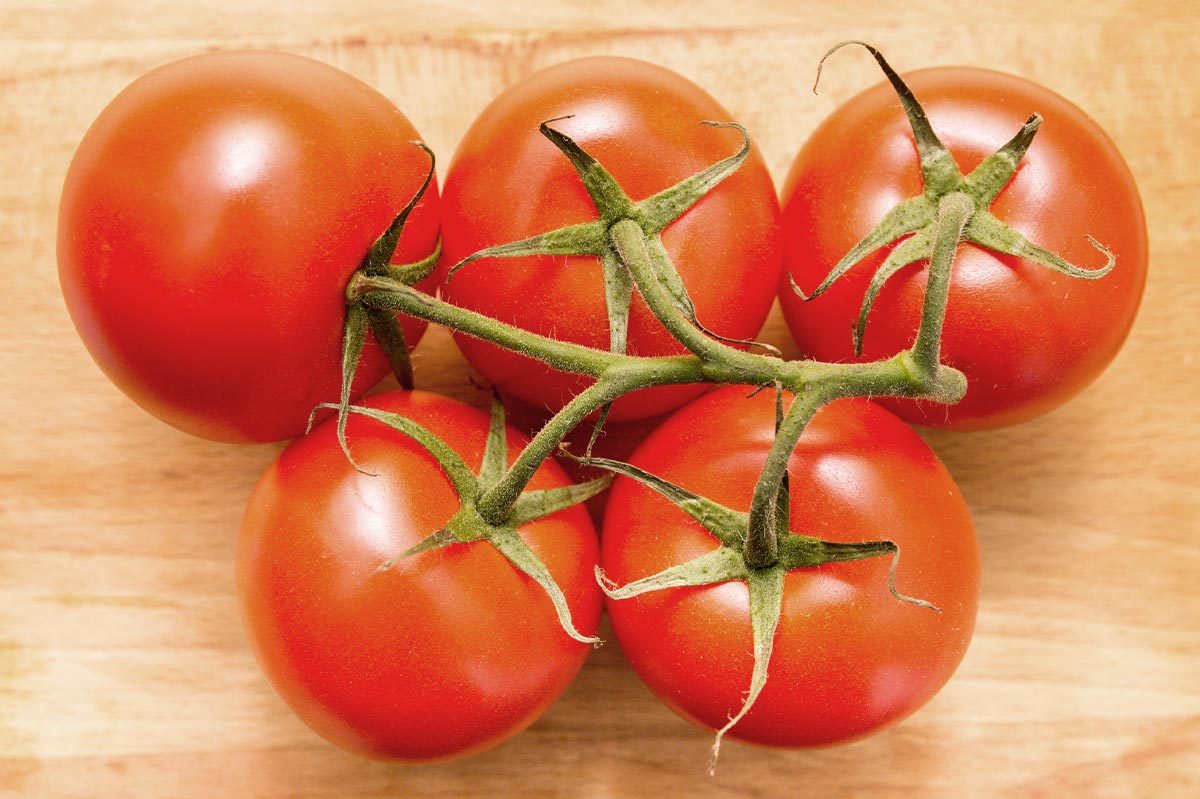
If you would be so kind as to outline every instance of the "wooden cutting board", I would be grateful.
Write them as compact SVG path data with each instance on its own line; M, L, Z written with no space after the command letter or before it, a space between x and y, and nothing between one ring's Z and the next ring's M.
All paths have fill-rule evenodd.
M1200 80L1195 57L1196 7L1193 2L964 3L955 14L934 0L861 4L696 0L675 5L597 0L566 5L500 0L486 5L400 1L191 3L6 1L0 9L0 672L0 797L455 797L472 796L1155 797L1200 797L1200 454L1196 344L1200 331L1200 157L1195 136ZM638 56L674 68L706 87L754 132L778 181L802 140L837 103L878 79L868 58L845 55L829 70L820 97L809 92L815 63L830 43L865 38L883 47L899 69L960 62L1010 71L1044 83L1078 102L1110 132L1138 176L1151 226L1152 274L1139 321L1114 367L1068 407L1011 430L965 435L927 434L971 503L983 547L983 591L977 636L957 676L925 709L895 729L853 746L810 752L771 751L730 743L715 780L704 775L709 735L678 720L644 689L612 644L596 652L565 697L525 734L491 753L443 765L405 767L362 761L324 744L294 718L261 677L241 635L233 589L233 540L247 492L278 446L231 447L189 439L140 412L102 377L75 336L58 293L54 257L55 210L65 166L87 125L120 87L164 61L215 48L278 48L326 60L368 81L402 106L446 163L462 130L498 90L540 66L591 53ZM482 404L447 333L434 330L420 348L416 366L423 386ZM763 337L787 348L788 337L776 312Z

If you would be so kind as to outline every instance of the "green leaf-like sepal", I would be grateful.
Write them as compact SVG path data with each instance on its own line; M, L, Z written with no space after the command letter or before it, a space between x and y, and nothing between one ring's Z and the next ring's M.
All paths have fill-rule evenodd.
M582 643L599 646L602 642L599 638L582 634L574 625L565 595L544 564L522 539L515 528L506 527L494 530L487 539L517 568L536 582L550 599L562 628L571 638Z
M612 403L610 402L601 407L596 420L592 427L588 442L585 449L585 457L590 457L595 445L603 431L604 426L611 411Z
M1067 261L1057 254L1030 242L1017 231L1001 222L988 212L977 211L968 224L963 234L967 240L993 250L1022 258L1076 279L1094 280L1106 276L1116 266L1116 257L1114 253L1090 235L1085 236L1089 243L1106 257L1104 265L1093 269L1084 269Z
M461 543L460 539L451 531L444 527L436 531L408 549L384 562L376 570L380 572L387 571L399 562L419 553L440 548L457 543Z
M514 505L509 518L509 523L516 526L545 517L564 509L580 504L601 493L608 488L612 480L611 476L606 475L586 482L550 489L524 491Z
M414 387L414 376L408 344L399 320L393 313L378 309L369 309L368 316L371 330L388 360L389 364L401 387L409 391Z
M572 118L570 115L541 122L538 130L557 147L575 168L584 186L596 207L605 226L618 219L630 216L633 211L633 203L615 178L593 157L584 150L573 138L551 127L550 123Z
M420 187L406 205L395 217L387 229L373 244L364 260L362 268L369 275L381 276L387 274L387 270L397 248L400 236L409 217L431 184L435 172L436 158L432 150L422 142L414 140L413 144L423 150L429 159L428 169Z
M486 248L468 256L451 267L445 280L450 281L459 270L479 260L489 258L512 258L543 255L576 256L599 256L605 249L605 227L598 222L589 222L569 226L517 241Z
M888 281L903 268L919 260L928 259L932 253L935 236L935 226L928 226L904 241L890 252L873 276L864 295L853 333L853 345L855 354L861 357L863 350L863 341L868 317L881 290Z
M789 474L785 468L780 480L780 485L774 500L775 538L779 539L790 531L790 478ZM774 428L777 436L785 418L784 405L784 390L782 384L777 381L774 386L775 394L775 415Z
M659 236L655 235L644 238L645 253L656 281L668 291L677 309L697 328L706 335L715 339L736 345L755 346L777 355L781 352L771 344L747 339L738 339L724 336L707 328L698 318L695 306Z
M774 636L780 620L786 571L778 566L768 569L751 572L746 580L749 590L749 607L753 645L753 666L750 685L742 706L715 735L709 762L709 774L714 776L723 736L731 729L751 710L767 681L769 663L773 648Z
M934 221L935 205L922 195L904 201L887 212L881 221L843 256L811 294L804 294L789 272L789 279L792 289L802 300L810 301L820 296L853 267L874 251L911 232L922 229Z
M779 539L779 564L786 570L808 568L834 562L847 562L891 555L888 580L888 591L897 599L910 604L940 612L939 608L930 602L901 593L895 587L895 576L899 565L900 551L899 546L890 540L879 540L850 543L827 541L813 537L789 533Z
M678 587L699 586L748 579L750 573L739 550L725 546L720 547L684 563L674 565L652 575L618 586L598 566L595 571L597 581L607 596L615 600L624 600L655 591Z
M433 456L448 478L460 501L473 501L478 493L478 483L474 474L458 454L446 443L432 432L415 422L401 415L376 409L359 406L348 406L348 412L368 417L404 434L412 439ZM318 407L336 409L336 405L325 404Z
M337 410L336 433L339 445L347 459L357 471L364 472L353 458L346 440L345 431L349 412L353 379L364 348L366 332L369 319L369 312L361 303L355 303L348 306L344 329L341 370L342 374L339 402L333 407ZM308 427L311 429L316 410L309 417Z
M505 410L497 393L493 392L492 401L490 408L489 427L482 463L478 478L479 493L487 491L499 481L507 466L507 434Z
M702 125L715 128L733 128L741 135L742 144L737 152L668 188L638 203L638 220L646 234L659 234L717 186L737 171L745 161L751 151L751 140L745 128L737 123L713 121L701 121Z
M747 515L727 508L709 499L696 494L631 464L604 458L575 456L563 447L559 451L567 457L583 465L606 470L629 478L659 493L698 522L726 546L737 547L741 546L746 525Z
M945 192L955 190L961 174L954 159L933 130L925 112L907 85L893 69L876 47L861 41L852 40L839 43L830 49L820 61L813 89L815 94L824 62L834 53L849 45L858 45L864 48L872 55L893 88L910 123L917 146L926 191L935 199Z
M978 165L966 178L961 189L973 199L978 208L987 208L1003 188L1011 179L1033 140L1036 133L1043 121L1041 114L1033 113L1020 130L1008 142Z
M429 255L415 262L388 266L386 270L386 277L409 286L413 286L429 277L437 267L442 255L442 240L440 235L435 245L434 251Z

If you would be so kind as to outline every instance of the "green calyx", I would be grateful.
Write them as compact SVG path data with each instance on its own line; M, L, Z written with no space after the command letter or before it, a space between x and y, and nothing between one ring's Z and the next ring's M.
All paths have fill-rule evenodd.
M778 355L778 350L770 345L720 336L707 328L698 320L694 305L661 240L660 233L742 166L750 151L750 140L745 128L735 123L704 121L699 124L716 128L733 128L742 136L742 145L736 153L648 198L634 202L608 170L568 135L552 127L552 123L572 118L566 115L540 123L539 130L572 163L599 216L597 220L548 231L526 239L490 247L468 256L449 270L447 282L461 269L481 259L546 255L565 256L589 256L598 258L602 270L609 329L609 352L626 354L630 311L635 285L627 264L629 242L634 239L656 281L668 292L671 302L695 328L707 337L739 345L756 345ZM606 419L610 406L605 404L593 431L593 443ZM625 228L625 253L614 231Z
M413 386L413 373L409 348L399 321L391 310L367 306L359 297L352 295L353 279L346 289L347 314L343 334L340 395L337 407L337 433L339 442L348 459L357 467L346 443L345 430L350 404L353 380L364 349L368 327L388 359L392 370L401 386L410 390ZM420 148L429 158L428 169L421 185L409 201L393 219L389 226L373 243L355 275L385 278L410 287L427 278L435 269L441 254L440 237L433 253L414 263L395 265L391 263L407 220L432 183L436 160L431 149L421 141L413 141L414 145Z
M932 257L940 203L951 194L960 194L971 200L971 209L961 233L961 239L996 252L1016 256L1074 278L1092 280L1102 278L1114 268L1117 259L1111 251L1089 235L1088 241L1107 258L1103 266L1087 270L1032 242L991 214L988 208L1015 173L1043 121L1040 115L1034 112L1011 139L966 176L932 128L925 113L913 93L875 47L860 41L845 41L827 51L816 74L818 83L824 61L841 48L855 43L869 50L895 91L908 118L916 141L924 186L923 195L907 199L891 209L877 225L843 256L811 294L805 294L789 273L792 290L806 302L821 295L867 255L906 236L910 236L891 250L872 278L863 299L853 333L854 352L861 356L867 318L878 296L887 281L906 266Z
M538 255L591 256L599 258L603 272L610 331L610 353L626 353L629 311L634 287L613 232L620 223L635 227L654 274L670 294L674 304L700 330L713 338L735 344L759 346L777 354L775 347L751 341L725 338L709 330L697 319L694 304L667 254L660 233L741 167L750 153L750 139L745 129L737 123L702 121L703 126L735 129L742 136L742 144L738 151L649 198L635 202L607 170L568 135L552 127L551 123L571 118L564 116L542 122L538 129L573 164L600 217L595 221L568 226L522 240L484 249L469 256L453 266L448 274L448 280L464 267L480 259L521 257Z
M507 468L507 439L504 409L498 398L494 398L483 460L479 473L475 474L451 447L426 428L398 414L357 406L347 406L344 411L370 418L408 436L433 456L445 474L460 501L460 508L445 525L410 548L381 563L378 571L387 571L403 560L424 552L453 545L487 542L502 554L512 565L539 585L548 598L565 633L579 642L600 645L600 639L582 634L574 625L565 595L545 565L519 534L520 526L581 503L605 490L612 479L607 476L586 482L551 489L524 491L518 497L504 520L497 525L488 521L478 511L478 501L500 481ZM320 407L341 411L343 406L328 404ZM338 435L344 443L344 423L340 423Z
M749 612L753 642L753 666L750 684L743 704L731 714L727 723L716 732L709 768L714 773L723 737L751 710L766 683L768 667L781 614L785 575L790 572L829 564L891 555L887 589L897 600L938 612L932 603L902 594L894 586L900 551L894 541L880 540L851 543L833 542L795 533L788 529L789 505L786 478L771 509L774 560L767 566L754 566L744 545L750 536L751 514L735 511L625 462L599 458L573 456L563 452L580 463L632 479L666 498L712 534L719 545L705 554L624 585L616 584L597 566L596 578L610 600L626 600L654 591L738 581L746 584L749 592Z

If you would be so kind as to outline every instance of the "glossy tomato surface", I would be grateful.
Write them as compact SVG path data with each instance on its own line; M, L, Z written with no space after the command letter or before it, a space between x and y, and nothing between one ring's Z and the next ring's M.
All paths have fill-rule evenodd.
M1143 210L1132 174L1108 136L1078 107L1047 89L1020 77L975 68L934 68L904 76L964 174L1009 140L1034 111L1046 118L1016 174L991 207L993 214L1029 239L1084 268L1100 268L1106 260L1084 238L1090 233L1117 255L1116 268L1101 280L1072 279L1043 266L962 243L953 267L942 349L943 361L965 372L968 392L957 406L894 400L886 404L909 421L969 429L999 427L1032 418L1060 405L1094 380L1117 354L1133 323L1147 275L1147 239ZM813 291L837 261L897 203L923 191L912 131L891 88L882 83L842 104L813 134L793 163L783 194L786 268L805 292ZM850 331L869 281L886 254L887 248L857 265L825 294L807 303L795 296L784 279L780 292L784 316L803 353L820 360L853 360ZM927 277L927 261L902 269L882 291L867 323L863 359L876 360L910 346L917 330Z
M433 458L405 436L372 420L353 416L348 427L349 444L360 466L376 476L356 472L339 449L332 421L290 444L263 475L248 505L238 544L238 582L246 629L261 666L280 695L311 728L339 746L370 757L417 761L467 754L499 744L537 719L571 682L591 648L566 636L545 593L486 542L453 545L412 556L381 572L378 566L440 528L460 506L450 484ZM584 508L576 506L523 526L520 532L563 589L578 629L589 635L596 630L602 601L592 573L597 559L596 533ZM364 404L404 415L443 438L475 470L480 466L488 427L487 414L441 396L418 391L377 394ZM541 468L530 486L535 489L567 485L567 478L552 461ZM509 430L510 462L527 440Z
M338 398L345 285L375 240L418 189L427 171L428 157L410 142L419 134L389 100L354 77L316 61L280 52L210 53L168 64L134 81L105 108L84 137L67 173L58 220L59 277L68 309L85 344L106 375L143 408L176 427L208 439L268 442L300 434L314 405ZM433 252L437 236L437 190L433 187L408 222L395 261L414 261ZM358 392L378 382L388 371L382 351L372 342L368 347L356 383ZM424 325L405 319L404 330L410 345L418 341Z
M864 400L843 400L823 408L810 423L789 463L792 531L834 541L893 540L902 552L895 581L898 591L936 604L940 613L898 600L888 592L888 556L790 571L766 684L755 706L728 734L744 740L778 746L817 746L856 739L904 718L934 695L955 670L972 636L978 599L979 555L970 515L953 481L939 460L910 428L880 406ZM606 603L623 653L647 685L678 714L710 728L720 728L740 708L750 684L753 662L748 590L744 583L730 582L711 586L677 588ZM706 395L673 414L641 444L631 463L736 510L747 510L757 477L773 441L774 399L768 391L747 399L747 388L733 386ZM655 493L625 478L617 478L607 507L602 538L602 567L620 585L716 549L716 539L692 519Z
M484 110L464 136L448 172L443 201L444 269L480 249L597 218L597 211L569 161L537 130L540 122L567 115L553 126L570 136L612 173L633 200L642 200L738 151L741 141L736 131L702 126L702 120L729 121L731 115L697 85L664 68L628 58L596 57L567 62L542 70L511 87ZM743 339L757 334L771 306L781 269L777 199L764 163L755 149L741 168L663 232L662 239L695 304L700 323L721 334ZM541 334L608 350L609 336L602 271L597 257L545 257L477 261L458 272L442 290L446 300ZM536 406L557 410L590 381L561 372L462 334L455 339L471 364L501 390ZM629 326L628 352L642 355L684 353L635 294ZM641 391L614 404L613 419L637 418L664 412L703 392L703 387L670 387Z

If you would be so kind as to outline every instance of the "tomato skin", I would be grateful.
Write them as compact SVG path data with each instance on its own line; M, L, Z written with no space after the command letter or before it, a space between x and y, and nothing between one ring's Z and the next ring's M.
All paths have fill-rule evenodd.
M642 200L736 152L740 143L737 132L701 126L703 120L729 120L731 115L697 85L666 69L629 58L591 57L551 66L509 88L481 113L461 141L447 175L443 203L443 276L450 266L480 249L597 218L595 207L567 159L537 131L540 122L572 114L554 123L606 167L634 201ZM738 339L757 335L772 304L781 266L778 205L770 175L755 149L741 168L661 234L665 245L696 306L698 319L709 329ZM596 258L555 256L481 261L461 270L442 290L446 300L535 332L607 350L609 337L602 273ZM503 391L536 406L556 410L592 382L586 378L556 372L532 360L460 334L455 339L472 366ZM610 419L633 419L665 412L704 392L702 385L649 389L615 402ZM642 355L684 353L635 293L629 327L628 352Z
M914 432L883 408L865 400L841 400L818 411L789 462L792 531L834 541L893 540L902 552L896 579L898 591L938 604L940 613L899 601L887 591L888 557L796 570L786 576L782 615L768 667L769 678L755 706L728 734L746 741L788 747L831 744L861 737L898 721L925 703L951 676L971 639L978 601L979 553L969 513L949 473ZM657 696L683 717L714 729L722 726L741 705L752 678L752 642L746 585L738 582L660 591L606 604L624 655ZM747 400L745 387L724 387L685 406L649 435L630 462L733 509L748 510L753 487L773 440L774 398L767 391ZM617 478L606 511L600 560L609 577L621 585L717 548L714 537L666 500L626 478Z
M95 360L115 384L150 413L191 434L222 441L272 441L300 434L314 405L338 398L345 285L371 245L417 190L427 170L428 157L410 142L419 134L390 101L357 79L330 66L299 56L264 51L204 54L165 65L135 80L105 108L82 140L66 176L59 214L58 259L61 288L76 328ZM437 236L437 189L432 187L411 217L394 260L414 261L433 252ZM355 384L358 394L378 382L389 370L381 349L370 341ZM406 318L402 323L410 345L419 340L425 324Z
M486 542L456 545L411 556L382 573L378 566L441 527L460 506L449 483L433 458L408 438L374 421L352 416L348 428L349 443L359 464L377 477L356 472L339 449L331 421L290 444L262 476L247 509L238 544L238 584L246 630L261 665L281 697L314 730L342 748L374 758L423 761L470 754L496 745L528 726L562 693L580 668L590 648L569 638L561 629L546 594ZM596 630L602 602L592 573L598 557L595 531L583 506L576 506L523 526L520 534L545 563L563 590L578 628L589 635ZM438 395L416 391L377 394L363 404L408 416L448 442L474 470L481 464L488 423L486 413ZM536 490L570 483L556 463L547 462L530 485ZM509 429L509 461L528 441Z
M1091 233L1118 256L1114 271L1094 282L1070 278L1034 263L961 244L953 268L942 350L943 361L963 371L969 380L967 396L956 406L898 400L883 401L909 422L966 429L994 428L1021 422L1057 407L1092 382L1115 357L1131 328L1145 284L1148 249L1143 209L1132 174L1108 136L1084 112L1059 95L1026 79L988 70L955 67L920 70L904 76L964 174L1010 139L1033 111L1046 119L1013 179L990 208L993 214L1032 241L1085 268L1099 268L1105 260L1084 238ZM797 156L783 190L786 267L803 290L811 292L839 259L896 203L923 191L912 132L889 85L881 84L849 100L822 123ZM820 298L803 303L783 281L779 290L785 320L804 354L822 360L853 360L850 329L869 280L887 253L886 249L860 263ZM863 360L879 359L910 346L917 330L927 275L927 261L900 271L882 291L866 327Z

